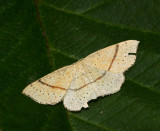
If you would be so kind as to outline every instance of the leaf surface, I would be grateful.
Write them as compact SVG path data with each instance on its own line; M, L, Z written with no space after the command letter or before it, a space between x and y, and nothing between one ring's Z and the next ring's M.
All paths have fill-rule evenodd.
M0 66L0 118L0 130L7 130L72 130L79 131L83 130L90 131L105 130L109 131L152 130L160 130L160 59L160 19L159 0L145 1L147 0L98 0L100 1L92 0L87 1L85 0L58 0L22 1L18 0L12 1L6 1L0 0L0 55L1 59ZM89 108L76 113L67 111L63 106L62 102L54 106L46 106L38 104L29 98L21 94L22 91L27 85L54 70L69 64L71 64L97 50L122 41L130 39L140 40L140 44L138 49L137 60L134 66L125 73L126 80L119 92L115 94L89 102Z

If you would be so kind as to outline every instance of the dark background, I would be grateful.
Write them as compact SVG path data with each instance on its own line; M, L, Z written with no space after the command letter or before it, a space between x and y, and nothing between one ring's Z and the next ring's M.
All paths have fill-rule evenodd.
M52 130L57 131L61 130L90 131L96 130L123 131L156 131L160 130L160 41L160 0L71 0L41 0L37 1L29 0L0 0L0 130L4 131L21 130ZM97 99L89 103L90 108L81 111L76 113L67 111L63 106L62 102L54 106L47 106L38 104L29 98L21 94L22 91L27 85L54 70L74 62L101 48L129 39L139 40L140 44L138 50L138 54L136 63L130 70L125 73L126 80L122 87L121 91L116 94Z

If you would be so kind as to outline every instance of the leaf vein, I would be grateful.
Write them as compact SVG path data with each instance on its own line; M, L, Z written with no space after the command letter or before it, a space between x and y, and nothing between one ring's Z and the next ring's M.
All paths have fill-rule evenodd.
M92 125L99 128L103 129L107 131L115 131L112 129L108 128L101 125L99 125L91 121L84 120L84 119L79 117L75 115L72 114L74 113L70 113L70 116L82 121Z
M84 15L80 13L77 13L72 11L66 10L59 8L56 6L52 4L48 4L48 3L43 1L44 5L45 5L56 10L67 14L72 15L78 16L93 22L100 24L104 24L106 27L106 25L112 27L121 28L119 29L124 29L132 31L139 31L145 33L150 33L156 35L160 35L160 33L156 32L152 32L147 30L139 29L135 28L127 27L120 25L113 24L101 21L102 20L98 20L88 16Z

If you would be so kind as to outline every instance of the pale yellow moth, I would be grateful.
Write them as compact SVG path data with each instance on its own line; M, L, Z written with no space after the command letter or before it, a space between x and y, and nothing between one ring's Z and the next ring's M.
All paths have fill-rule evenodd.
M37 102L41 104L47 104L54 105L62 101L65 107L66 108L71 111L80 111L83 107L86 108L88 107L88 103L90 100L98 98L98 97L116 93L120 90L120 88L123 83L125 78L123 74L129 68L135 63L136 57L135 53L137 52L137 48L140 41L134 40L126 40L128 41L121 42L105 48L97 51L89 55L83 59L73 64L59 69L47 75L32 83L25 88L22 93L30 97Z

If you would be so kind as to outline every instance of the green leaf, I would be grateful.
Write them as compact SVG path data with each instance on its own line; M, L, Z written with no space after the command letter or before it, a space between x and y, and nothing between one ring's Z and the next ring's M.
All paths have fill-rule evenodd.
M57 130L96 131L104 130L111 131L134 131L149 130L156 131L160 130L160 54L160 9L159 11L160 0L154 0L150 1L144 0L88 0L90 1L82 0L46 0L34 1L30 0L26 1L19 0L9 1L0 0L0 77L0 130L4 131L9 130L52 130L59 131ZM27 85L54 70L72 63L80 59L97 50L122 41L130 39L140 40L140 44L138 50L137 60L134 66L125 73L126 80L121 89L118 93L91 101L88 109L83 109L79 112L68 112L63 106L62 102L54 106L45 105L41 105L35 102L31 99L21 94L22 91Z

